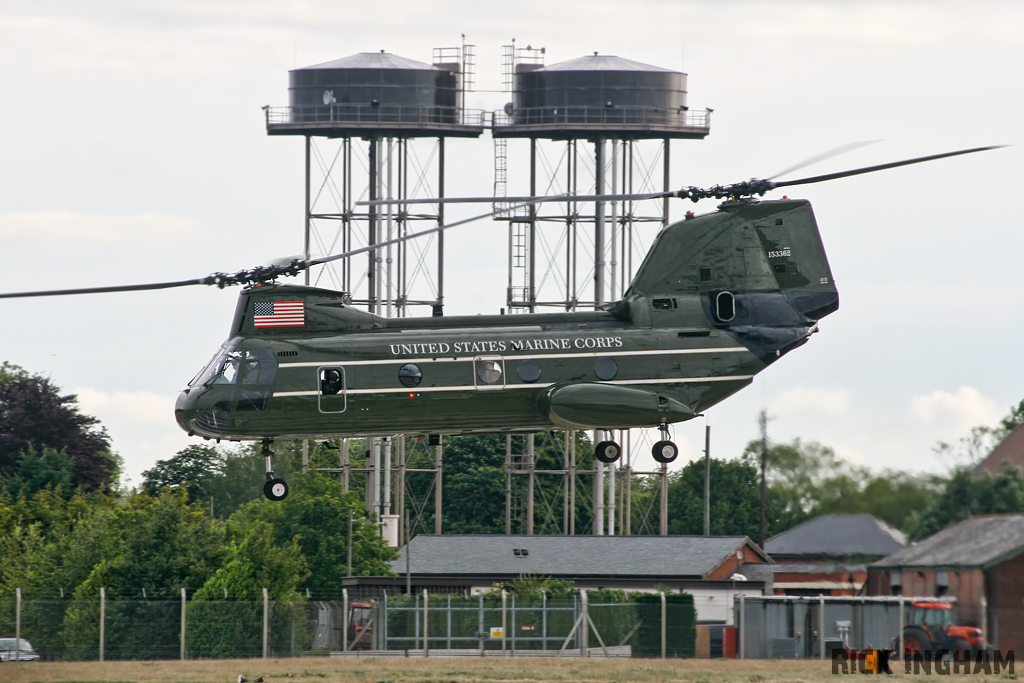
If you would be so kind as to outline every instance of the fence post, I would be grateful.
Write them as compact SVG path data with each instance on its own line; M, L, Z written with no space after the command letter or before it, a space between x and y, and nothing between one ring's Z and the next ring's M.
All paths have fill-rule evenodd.
M510 629L509 629L511 637L509 643L510 651L514 654L516 650L516 643L515 643L517 623L516 618L516 595L513 593L511 597L511 602L512 602L510 614Z
M899 606L898 617L899 621L898 630L898 648L897 653L901 660L904 656L904 643L905 605L904 598L901 596L899 600ZM983 614L982 626L983 624L983 632L984 643L988 646L987 633L985 626L986 620ZM986 607L985 597L982 597L983 613Z
M264 587L263 590L263 653L262 655L264 659L269 658L269 598L268 589Z
M541 650L547 650L547 606L546 591L542 591L542 643Z
M478 630L480 645L480 652L481 656L484 656L486 647L486 638L484 608L484 599L483 594L479 595Z
M429 595L428 590L424 587L423 592L424 605L423 612L423 619L424 645L423 652L425 657L429 657L429 622L428 618L429 606Z
M825 602L824 597L822 594L819 598L819 632L820 654L820 659L824 661L826 653L825 637Z
M507 636L506 630L507 622L507 616L506 609L507 599L506 592L503 588L501 591L502 607L502 656L506 656L507 648L506 650Z
M664 591L659 591L661 611L661 624L660 628L661 642L661 659L666 659L666 633L667 621L666 598Z
M745 633L745 594L741 593L739 596L739 613L737 621L739 648L739 659L745 659Z
M343 615L342 635L343 637L342 650L343 654L348 652L348 636L349 614L349 606L347 589L343 588L342 590L343 602Z
M20 658L21 622L22 596L22 590L19 586L16 590L16 642L15 646L16 660Z
M100 614L99 637L99 661L105 661L105 604L106 600L105 587L100 587Z
M187 605L186 588L181 588L181 607L180 630L180 658L183 662L186 658L186 611Z
M580 591L582 618L580 622L581 626L581 657L587 657L589 648L589 616L587 590L582 588Z
M452 633L452 613L451 600L452 594L448 593L448 605L446 621L446 637L447 635L446 646L448 650L452 649L451 639Z

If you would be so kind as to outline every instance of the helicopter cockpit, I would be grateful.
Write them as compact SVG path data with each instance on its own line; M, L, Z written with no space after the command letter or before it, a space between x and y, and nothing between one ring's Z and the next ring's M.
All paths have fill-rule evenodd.
M213 384L272 385L276 377L277 363L272 350L268 349L238 349L239 340L233 339L224 344L204 368L187 384L190 389L209 386Z

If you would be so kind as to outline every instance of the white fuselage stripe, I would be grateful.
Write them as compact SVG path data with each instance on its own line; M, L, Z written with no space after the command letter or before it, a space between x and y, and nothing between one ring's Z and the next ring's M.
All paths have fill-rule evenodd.
M343 391L344 395L401 393L406 394L416 394L434 392L463 391L479 390L484 391L491 391L503 389L519 389L542 388L551 386L555 383L532 383L528 384L496 385L497 386L486 385L479 386L471 385L436 387L356 389ZM634 385L696 383L702 383L736 381L743 381L751 379L753 375L686 378L665 378L630 380L597 381L592 383L599 384ZM273 397L292 397L315 396L320 395L320 391L314 390L296 391L274 392Z
M734 347L706 348L695 349L614 351L591 351L580 353L521 354L505 355L498 353L483 353L467 356L454 357L448 356L409 358L398 357L386 359L347 361L343 360L279 363L280 368L351 366L404 363L459 362L473 361L477 358L500 358L510 360L572 358L586 358L620 356L681 355L747 352L745 347Z

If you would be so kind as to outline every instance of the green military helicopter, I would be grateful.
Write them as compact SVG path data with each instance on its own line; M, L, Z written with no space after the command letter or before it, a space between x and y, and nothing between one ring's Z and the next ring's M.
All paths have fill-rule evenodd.
M731 185L638 195L573 196L578 201L663 198L725 199L712 214L693 215L662 230L622 298L595 311L386 319L348 305L342 292L275 282L313 266L384 246L386 242L337 255L176 282L5 294L1 298L143 290L195 285L243 285L226 342L177 399L174 416L183 430L209 439L261 440L267 457L266 497L279 501L287 495L287 483L274 477L268 446L273 439L487 432L535 432L556 429L620 429L657 427L662 435L651 451L658 463L673 462L679 450L669 438L669 425L692 418L751 383L754 376L818 332L818 321L838 309L838 295L810 202L801 199L757 200L771 189L818 182L990 149L981 147L790 181L753 180ZM606 464L620 458L620 444L605 440L595 445L595 457ZM521 198L529 204L567 200L563 197ZM406 239L454 227L455 223L410 235Z

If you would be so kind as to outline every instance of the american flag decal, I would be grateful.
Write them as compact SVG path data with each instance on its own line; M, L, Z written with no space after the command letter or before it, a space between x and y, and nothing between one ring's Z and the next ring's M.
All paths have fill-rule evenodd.
M304 326L304 305L302 301L274 301L272 302L256 302L254 306L253 317L254 326L258 328L263 327L299 327Z

